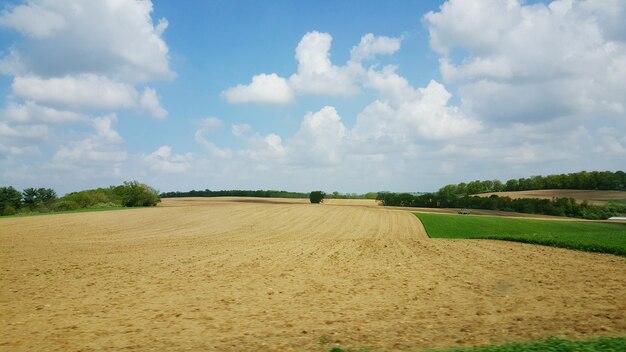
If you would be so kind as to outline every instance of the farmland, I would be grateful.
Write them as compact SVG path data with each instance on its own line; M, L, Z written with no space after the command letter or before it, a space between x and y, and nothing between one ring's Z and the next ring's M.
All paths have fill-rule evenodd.
M500 197L509 197L513 199L526 198L550 199L557 198L572 198L579 202L585 201L591 204L600 205L604 205L613 202L624 202L626 199L626 191L590 190L579 190L557 189L545 189L543 190L513 191L514 192L492 192L477 194L475 196L485 197L489 197L492 195L496 195Z
M577 221L553 221L526 219L518 219L484 216L466 216L435 214L416 214L424 225L429 236L436 238L474 238L499 239L547 245L595 252L610 253L626 256L626 224L620 223L604 223Z
M500 241L429 239L417 218L410 211L382 208L363 201L352 205L348 199L315 206L298 199L192 198L167 199L155 208L0 219L0 308L4 328L0 333L0 350L12 351L121 350L196 350L327 351L334 347L400 351L533 340L556 336L575 339L626 334L626 266L622 257Z

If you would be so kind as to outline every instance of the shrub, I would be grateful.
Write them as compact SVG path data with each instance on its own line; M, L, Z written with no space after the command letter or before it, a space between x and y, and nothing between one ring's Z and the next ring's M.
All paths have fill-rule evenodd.
M310 193L309 198L311 203L318 204L322 202L325 196L325 193L322 191L314 191Z
M122 206L128 207L143 206L155 206L160 200L158 191L146 185L133 180L132 182L126 182L122 185L118 186L112 188L114 194L119 200Z

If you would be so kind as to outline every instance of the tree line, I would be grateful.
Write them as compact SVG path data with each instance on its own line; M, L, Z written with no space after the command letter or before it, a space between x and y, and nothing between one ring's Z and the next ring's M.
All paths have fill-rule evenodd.
M57 211L68 211L86 208L125 207L148 206L155 206L160 200L158 191L147 185L135 181L125 182L121 185L69 193L59 198L54 190L47 188L26 188L21 192L11 186L5 187L0 187L0 215L9 215L35 213L43 213Z
M469 196L470 195L449 197L443 194L435 193L420 195L414 195L407 193L396 193L380 192L377 198L381 205L390 206L439 208L464 208L509 211L523 213L573 217L588 219L606 219L613 216L623 216L626 212L626 206L617 204L593 205L586 202L578 203L572 198L537 199L525 198L515 199L493 195L489 197Z
M613 172L607 171L597 171L589 172L583 171L576 173L542 176L533 176L529 178L512 179L504 183L498 180L476 181L465 183L446 185L436 192L418 195L407 193L398 193L380 192L376 198L382 205L439 208L466 208L510 211L524 213L565 216L589 219L604 219L614 216L620 216L626 213L626 206L618 204L593 205L586 202L578 203L573 198L533 199L527 198L513 199L507 196L501 197L494 195L487 197L472 196L479 193L547 189L619 190L626 190L626 174L622 171Z
M273 190L226 190L212 191L208 189L203 190L193 190L185 192L178 191L161 193L159 197L165 198L188 197L221 197L225 196L238 197L253 197L276 198L309 198L309 193L293 192Z
M590 190L617 190L622 191L626 190L626 173L622 171L610 172L612 171L594 171L590 172L582 171L582 172L563 174L558 174L543 176L532 176L528 178L511 179L505 182L498 180L473 181L468 183L451 184L444 187L438 191L461 196L492 192L519 191L549 189L567 189Z

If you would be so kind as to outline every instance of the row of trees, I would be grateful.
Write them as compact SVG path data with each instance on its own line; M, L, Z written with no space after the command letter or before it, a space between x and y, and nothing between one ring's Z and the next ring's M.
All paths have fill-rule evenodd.
M623 216L626 212L626 206L616 204L600 205L592 205L585 202L577 203L573 198L535 199L525 198L515 199L493 195L489 197L465 196L448 198L441 194L435 193L420 195L414 195L407 193L391 193L381 192L377 198L382 205L391 206L423 207L432 208L466 208L508 211L524 213L574 217L589 219L606 219L613 216Z
M135 181L125 182L121 185L70 193L58 199L55 190L44 188L28 188L20 192L12 187L0 187L0 215L13 215L19 213L62 211L75 210L85 208L118 207L155 206L160 200L158 191L147 185Z
M21 192L10 186L8 187L0 187L0 215L11 215L16 213L21 210L34 211L44 210L50 208L57 199L57 195L54 190L47 188L26 188Z
M336 191L331 194L327 195L328 198L339 199L376 199L377 195L378 195L377 192L370 192L362 194L354 193L347 193L343 194Z
M273 190L228 190L212 191L207 189L205 190L194 190L183 192L178 191L161 193L160 196L163 198L188 197L220 197L224 196L243 197L253 197L276 198L309 198L309 193L292 192Z
M570 189L593 190L626 190L626 173L622 171L613 172L609 171L595 171L589 172L583 171L576 173L562 174L543 176L532 176L528 178L511 179L503 183L499 180L473 181L468 183L464 183L448 185L440 189L438 193L444 193L451 196L460 196L491 192L516 191L547 189Z

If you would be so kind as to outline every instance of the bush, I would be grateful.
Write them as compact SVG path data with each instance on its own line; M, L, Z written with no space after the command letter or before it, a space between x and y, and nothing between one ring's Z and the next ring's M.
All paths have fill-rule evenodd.
M113 193L119 200L122 206L128 207L143 206L154 206L161 201L159 195L158 191L146 185L133 180L132 182L124 182L122 186L113 187Z
M321 191L312 191L309 196L310 202L314 204L318 204L322 202L325 196L325 193Z
M80 205L74 201L67 199L59 199L54 205L54 211L67 211L76 210L80 208Z

